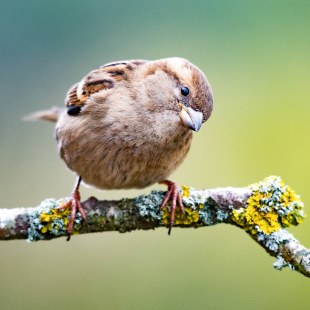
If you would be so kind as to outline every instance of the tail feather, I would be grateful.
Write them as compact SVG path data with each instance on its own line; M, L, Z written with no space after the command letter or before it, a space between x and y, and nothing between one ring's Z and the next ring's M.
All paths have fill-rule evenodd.
M59 118L59 116L63 113L64 109L62 108L57 107L53 107L52 109L46 110L38 111L30 114L24 117L23 120L28 121L45 120L53 122L57 122Z

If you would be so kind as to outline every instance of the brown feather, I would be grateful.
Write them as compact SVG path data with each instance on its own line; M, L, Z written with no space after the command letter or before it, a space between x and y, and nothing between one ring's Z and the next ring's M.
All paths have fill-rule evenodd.
M108 90L113 88L116 83L126 80L128 75L134 68L146 62L144 61L134 61L132 62L120 62L108 64L100 67L92 71L83 78L80 82L73 85L70 89L67 95L66 101L66 106L84 106L87 100L94 94L99 92L103 90Z
M53 108L46 110L38 111L28 115L23 118L23 120L28 121L45 120L53 122L57 122L59 118L60 114L61 114L64 112L64 108L54 107Z
M138 60L110 63L92 71L70 89L67 98L67 105L78 105L83 106L79 114L71 116L66 113L62 114L56 126L57 138L60 155L69 168L81 176L84 182L104 189L141 188L166 179L181 163L190 149L192 137L192 131L183 126L179 115L180 107L179 102L183 100L192 109L202 112L204 121L211 115L213 102L210 87L203 73L196 67L184 59L176 58L170 58L156 61L144 61ZM186 85L190 90L190 95L184 99L180 93L181 85Z
M79 99L77 96L77 91L78 83L76 83L70 88L65 101L66 102L66 106L71 106L73 105L78 106L82 106L83 104Z

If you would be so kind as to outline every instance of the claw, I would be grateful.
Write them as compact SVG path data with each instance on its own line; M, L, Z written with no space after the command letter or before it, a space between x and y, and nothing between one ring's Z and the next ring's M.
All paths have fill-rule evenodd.
M79 188L81 181L81 177L79 177L76 185L70 199L64 204L58 207L57 209L64 209L72 207L71 208L71 212L67 230L67 241L69 241L71 237L73 231L75 218L76 218L76 212L79 211L84 221L86 222L86 215L81 203Z
M176 207L177 207L177 203L178 205L183 214L185 214L184 206L182 200L181 193L180 195L180 190L176 183L173 182L168 180L163 180L165 181L160 182L160 184L164 184L168 186L168 190L160 207L161 211L166 205L169 200L171 200L170 216L170 220L168 233L169 235L171 234L171 230L174 223Z

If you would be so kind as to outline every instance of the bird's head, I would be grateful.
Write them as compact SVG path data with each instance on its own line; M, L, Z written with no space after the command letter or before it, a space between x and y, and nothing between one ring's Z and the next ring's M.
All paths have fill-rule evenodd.
M169 58L156 61L149 68L147 75L151 76L153 75L156 80L156 93L151 91L150 95L155 99L157 105L159 105L163 108L175 111L178 115L181 122L185 127L195 131L198 131L203 123L210 117L213 107L213 97L211 87L203 72L194 65L185 59L181 58Z

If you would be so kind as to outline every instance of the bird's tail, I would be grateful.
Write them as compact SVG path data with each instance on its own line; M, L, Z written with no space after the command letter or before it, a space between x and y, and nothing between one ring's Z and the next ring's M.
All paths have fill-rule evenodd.
M53 122L57 122L59 118L59 116L63 113L64 109L62 108L57 107L53 107L53 108L46 110L38 111L30 114L24 117L23 119L27 121L44 120L50 121Z

